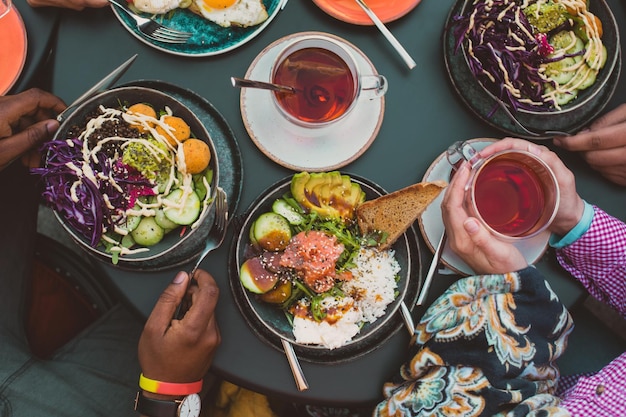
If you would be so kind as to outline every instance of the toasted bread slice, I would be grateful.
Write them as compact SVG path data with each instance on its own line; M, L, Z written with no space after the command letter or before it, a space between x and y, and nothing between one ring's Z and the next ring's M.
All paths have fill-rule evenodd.
M359 227L363 234L377 231L388 233L387 239L379 245L379 249L384 250L389 248L418 218L430 203L432 203L447 185L446 181L434 181L417 183L391 193L363 203L357 207L356 214Z

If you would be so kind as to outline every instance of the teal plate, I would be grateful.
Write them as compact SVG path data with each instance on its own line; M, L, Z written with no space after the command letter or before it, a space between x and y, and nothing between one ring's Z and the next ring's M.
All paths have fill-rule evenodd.
M189 32L193 34L186 44L171 44L155 41L147 38L140 33L136 27L135 21L124 13L119 11L116 6L111 6L117 18L128 31L139 40L156 49L175 55L199 57L216 55L230 51L246 43L260 33L276 16L285 6L288 0L262 0L268 13L268 19L259 25L245 28L241 27L232 27L224 28L186 9L177 9L173 12L156 16L155 20L173 29ZM148 14L143 14L143 17L153 17Z

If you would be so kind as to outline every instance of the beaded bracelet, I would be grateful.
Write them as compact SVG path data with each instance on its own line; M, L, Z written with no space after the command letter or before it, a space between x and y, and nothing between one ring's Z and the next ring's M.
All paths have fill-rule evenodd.
M141 372L139 380L139 385L142 390L156 394L171 395L187 395L199 393L202 389L203 381L201 380L190 383L169 383L150 379L146 377Z

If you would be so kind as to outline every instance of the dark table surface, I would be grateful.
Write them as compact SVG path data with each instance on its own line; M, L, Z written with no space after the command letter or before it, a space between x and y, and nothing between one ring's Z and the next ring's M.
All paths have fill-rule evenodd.
M110 9L92 10L79 13L67 11L62 14L53 66L53 92L69 103L129 56L139 53L137 60L120 82L144 79L166 81L194 91L210 101L225 118L236 136L243 159L243 189L236 214L243 213L259 194L276 181L294 173L271 161L252 142L242 121L239 105L240 92L230 87L229 76L242 76L260 51L275 40L295 32L318 31L333 33L346 39L362 50L389 81L382 127L370 148L357 160L341 170L370 179L390 192L419 181L432 161L454 141L479 137L502 138L504 134L477 119L456 95L449 81L443 61L441 36L447 16L453 4L452 0L425 1L403 18L387 25L417 61L417 67L410 71L375 27L353 25L331 18L309 0L291 0L271 24L257 37L237 49L221 55L199 58L177 56L150 48L130 35L117 20ZM409 337L402 329L376 350L355 360L332 365L301 362L311 388L298 393L283 353L261 341L249 328L236 306L229 285L227 267L232 231L222 247L208 256L201 266L216 277L222 291L217 313L223 340L213 363L213 370L225 378L254 390L303 402L334 404L359 404L377 402L381 397L381 386L398 368L404 359ZM173 277L178 268L156 272L134 272L105 266L108 275L141 313L148 316L159 293ZM579 156L556 150L576 174L580 194L589 201L599 205L615 216L623 219L626 196L622 189L611 185L586 166ZM537 264L566 305L573 305L583 293L580 287L558 267L549 251ZM428 299L429 303L459 276L437 275ZM626 6L618 0L608 0L621 29L626 28ZM626 85L622 76L606 111L626 101ZM427 269L432 255L424 242L420 241L423 275ZM413 313L416 320L424 311L416 308Z

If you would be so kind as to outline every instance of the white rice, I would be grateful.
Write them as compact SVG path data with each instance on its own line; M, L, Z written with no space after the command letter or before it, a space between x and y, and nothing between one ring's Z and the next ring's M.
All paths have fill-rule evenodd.
M317 322L306 318L294 317L293 332L297 342L305 344L318 344L331 349L341 347L359 333L362 323L371 323L385 314L386 308L395 298L397 284L396 277L401 269L392 250L380 251L369 248L362 248L355 261L356 266L350 270L353 275L353 279L344 283L343 288L346 297L337 301L330 296L323 302L329 305L345 305L352 304L351 308L338 320L332 324L325 321Z

